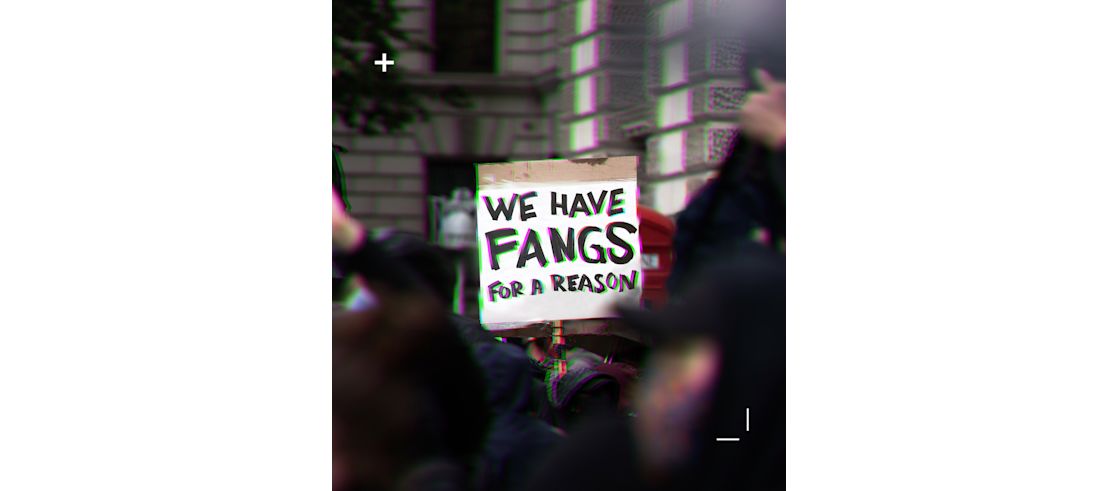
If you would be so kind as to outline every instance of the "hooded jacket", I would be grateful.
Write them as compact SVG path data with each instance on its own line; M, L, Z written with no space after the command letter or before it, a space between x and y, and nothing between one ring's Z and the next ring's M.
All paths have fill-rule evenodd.
M533 394L533 379L530 360L522 350L507 344L495 342L474 345L475 356L485 375L487 387L487 398L493 418L478 468L478 488L487 491L513 491L522 489L526 479L535 469L536 465L562 440L557 431L530 414Z

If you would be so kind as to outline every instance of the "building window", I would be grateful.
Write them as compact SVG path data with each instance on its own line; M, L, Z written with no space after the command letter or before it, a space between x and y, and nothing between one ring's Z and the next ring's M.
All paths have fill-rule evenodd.
M450 158L428 157L426 161L426 191L429 196L449 197L456 188L476 189L476 172L475 167L477 162L498 162L504 160L490 158L486 159L476 158Z
M596 118L593 117L577 121L571 124L570 128L571 140L571 150L576 152L595 147L597 144L597 122Z
M664 87L670 87L687 81L687 58L686 45L681 41L676 41L664 48L662 52L662 65L661 82Z
M578 0L576 7L576 31L578 35L586 34L596 29L596 8L597 0Z
M656 145L656 154L657 170L659 175L668 175L682 172L685 168L685 147L686 143L685 132L681 130L670 132L660 136Z
M683 209L685 205L687 183L685 179L676 179L657 183L654 188L654 208L661 213L669 215L677 213Z
M494 73L496 66L497 39L496 32L496 0L435 0L434 5L433 25L434 39L434 71L439 72L459 72Z
M580 73L596 66L598 62L597 58L598 48L597 36L593 36L574 43L571 47L572 53L572 73Z
M660 128L664 128L691 121L691 94L689 89L683 88L667 94L659 98L659 102L657 110L657 123Z
M661 6L660 15L660 33L661 37L669 37L689 27L690 21L690 4L689 0L673 0Z
M579 77L574 80L574 106L575 113L579 115L595 111L595 99L596 95L595 84L595 77L591 75Z

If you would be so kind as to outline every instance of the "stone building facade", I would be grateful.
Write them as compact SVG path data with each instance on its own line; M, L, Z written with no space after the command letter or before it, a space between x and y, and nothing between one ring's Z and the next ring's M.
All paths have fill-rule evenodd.
M707 181L733 135L736 109L744 97L739 69L743 48L737 39L694 34L716 6L712 0L399 0L400 27L436 46L435 52L401 52L393 68L405 69L409 82L418 90L433 93L453 87L469 95L469 108L456 108L433 101L427 103L431 118L395 135L367 137L335 123L334 142L350 150L343 158L354 215L373 228L387 226L423 234L429 230L429 196L447 196L454 187L474 187L474 163L565 157L640 155L641 202L669 216L681 210L690 194ZM492 29L491 42L456 42L452 35L463 30Z

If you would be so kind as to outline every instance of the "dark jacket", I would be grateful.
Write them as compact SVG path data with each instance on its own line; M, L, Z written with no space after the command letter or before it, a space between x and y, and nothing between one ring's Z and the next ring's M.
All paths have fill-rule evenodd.
M677 227L673 245L676 256L667 287L672 296L678 294L688 282L703 270L720 262L721 258L737 254L748 244L756 242L761 230L768 234L768 245L777 246L784 236L785 205L784 190L785 152L771 152L739 139L734 142L734 148L723 164L719 177L699 191L676 218Z
M701 276L672 311L660 310L646 318L666 319L660 332L673 331L671 337L699 336L714 339L723 351L715 385L711 394L710 411L687 430L691 444L684 463L652 480L640 470L640 454L631 420L617 417L585 424L544 463L528 488L534 491L564 491L574 489L585 491L658 491L777 490L785 488L785 269L783 256L755 245L745 247L744 256L723 259L722 269L711 276ZM719 437L738 437L739 442L717 442Z
M450 317L459 334L466 343L472 346L480 344L489 344L500 343L495 338L492 333L486 329L475 319L457 314L451 313Z
M497 342L476 344L473 349L486 378L488 403L494 415L478 469L478 489L485 491L512 491L523 489L526 479L562 438L559 433L530 414L533 380L529 358L522 350L511 345Z

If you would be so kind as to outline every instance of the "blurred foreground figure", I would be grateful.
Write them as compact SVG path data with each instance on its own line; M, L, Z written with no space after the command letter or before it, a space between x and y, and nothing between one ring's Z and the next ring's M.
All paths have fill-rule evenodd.
M368 240L363 228L345 214L342 202L335 197L333 236L338 262L348 274L355 275L371 299L365 309L335 315L333 333L334 490L339 491L454 491L471 489L472 466L480 454L489 419L482 376L465 342L459 336L434 292L375 243Z
M385 311L383 315L352 313L335 328L333 402L335 437L335 462L339 471L337 490L367 491L384 490L467 490L472 479L472 464L479 455L488 420L483 384L466 347L449 324L435 320L415 322L420 316Z
M784 0L738 0L724 3L728 8L721 21L728 24L740 24L744 31L745 65L742 69L748 92L740 112L739 133L713 181L698 192L678 216L674 248L676 255L675 264L668 281L668 290L675 295L703 268L719 261L723 255L737 253L746 243L759 242L777 250L783 250L785 238L786 159L785 8Z
M437 308L446 313L462 340L472 348L472 353L484 377L484 394L493 418L483 444L474 480L478 491L518 491L536 464L562 439L556 430L533 415L532 411L536 406L531 360L521 348L499 342L476 320L450 312L456 282L455 269L441 249L413 235L396 232L376 233L376 244L383 246L388 255L416 273L418 279L433 291L438 302ZM443 375L449 379L457 376L456 370L452 368Z
M635 402L636 418L614 418L586 424L546 462L527 490L556 490L764 490L785 488L785 366L785 268L783 256L758 245L746 246L740 255L725 259L719 268L699 277L680 297L658 312L627 310L621 313L630 324L653 335L659 345L649 360L646 376L639 383ZM716 441L720 438L739 438L739 441Z

